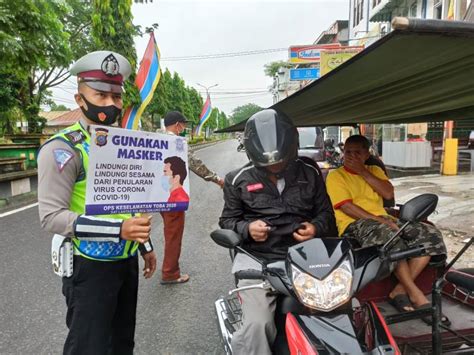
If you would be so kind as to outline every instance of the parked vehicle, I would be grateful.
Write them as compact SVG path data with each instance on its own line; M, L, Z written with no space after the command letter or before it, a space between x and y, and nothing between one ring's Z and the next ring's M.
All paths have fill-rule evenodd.
M299 139L299 143L298 156L308 158L314 161L319 167L323 174L324 178L325 178L331 166L326 159L324 147L323 132L322 127L298 127Z
M238 144L237 148L237 152L245 151L245 147L243 143L243 139L241 134L238 134L237 136Z
M225 352L232 355L232 335L241 326L242 314L237 294L240 290L256 288L265 289L278 295L276 318L278 333L274 346L274 353L309 354L385 354L418 353L407 351L406 344L413 350L419 346L426 350L426 339L432 338L431 347L434 354L440 354L441 329L451 329L440 324L441 314L441 291L450 288L466 292L466 300L474 293L473 271L461 272L449 269L452 265L472 243L473 238L437 279L429 270L421 275L428 282L435 280L433 290L433 309L425 309L394 315L386 302L381 302L380 294L388 295L392 287L385 282L386 287L381 291L382 286L390 273L393 262L422 255L425 247L420 246L397 252L390 250L396 238L406 238L402 231L411 223L424 220L436 209L438 197L432 194L426 194L413 198L402 207L399 218L406 223L399 231L395 232L385 245L362 248L348 238L316 238L291 247L285 260L267 263L252 256L240 247L242 237L230 230L216 230L210 235L218 245L231 249L231 257L237 252L246 253L262 265L262 270L244 270L235 275L237 279L261 279L262 283L232 290L214 303ZM469 308L474 304L474 298L470 298L469 302L444 303L443 313L455 322L466 324L463 331L449 330L456 335L456 340L445 339L444 350L458 350L465 354L474 352L474 333L472 329L474 314ZM428 326L419 319L428 316L432 316L433 327ZM395 333L399 340L402 336L408 339L408 343L395 341ZM421 330L425 337L419 336Z
M237 147L237 152L245 151L245 147L243 143L241 141Z
M342 164L343 153L339 145L335 146L335 143L333 139L327 139L324 141L325 155L326 161L328 162L331 168L336 168L343 165Z

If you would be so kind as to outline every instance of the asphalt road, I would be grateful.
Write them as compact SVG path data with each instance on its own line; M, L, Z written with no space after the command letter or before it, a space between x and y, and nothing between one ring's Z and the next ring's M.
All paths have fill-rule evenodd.
M214 300L233 286L230 270L231 266L227 250L214 244L208 234L217 227L217 222L223 205L222 192L217 185L206 182L191 173L191 206L186 215L186 224L181 261L182 271L190 274L191 279L187 284L163 286L159 284L163 245L161 216L154 215L152 236L159 262L159 268L151 280L140 279L136 335L136 354L222 354L213 306ZM66 305L61 292L61 280L53 274L50 263L50 244L51 236L40 229L37 206L0 219L0 354L60 354L67 331L65 324ZM236 153L237 141L231 140L199 150L197 154L210 168L222 175L246 163L245 153Z

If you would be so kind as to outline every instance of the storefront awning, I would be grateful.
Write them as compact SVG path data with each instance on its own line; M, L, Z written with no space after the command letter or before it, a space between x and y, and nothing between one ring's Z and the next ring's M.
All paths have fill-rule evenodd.
M470 119L474 118L474 24L465 22L395 18L393 24L394 31L382 38L348 61L306 87L271 107L284 112L292 119L297 126L334 125L352 125L362 123L407 123ZM221 131L221 132L243 131L245 121Z
M394 9L399 9L404 6L402 6L402 2L406 0L390 0L383 5L381 4L379 9L375 8L372 10L373 14L370 18L371 23L372 22L391 22L392 20L392 14ZM407 14L408 13L408 9L406 9Z

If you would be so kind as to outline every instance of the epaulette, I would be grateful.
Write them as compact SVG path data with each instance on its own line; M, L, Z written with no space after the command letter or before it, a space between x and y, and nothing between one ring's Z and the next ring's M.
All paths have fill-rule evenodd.
M63 135L74 145L76 145L82 143L86 138L83 132L79 129L77 130L71 131Z

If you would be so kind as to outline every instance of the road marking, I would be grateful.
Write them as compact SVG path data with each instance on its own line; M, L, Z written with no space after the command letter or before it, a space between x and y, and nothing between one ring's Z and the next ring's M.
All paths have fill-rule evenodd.
M21 208L20 208L0 214L0 218L1 218L17 213L25 210L34 207L38 206L38 202L35 203Z

